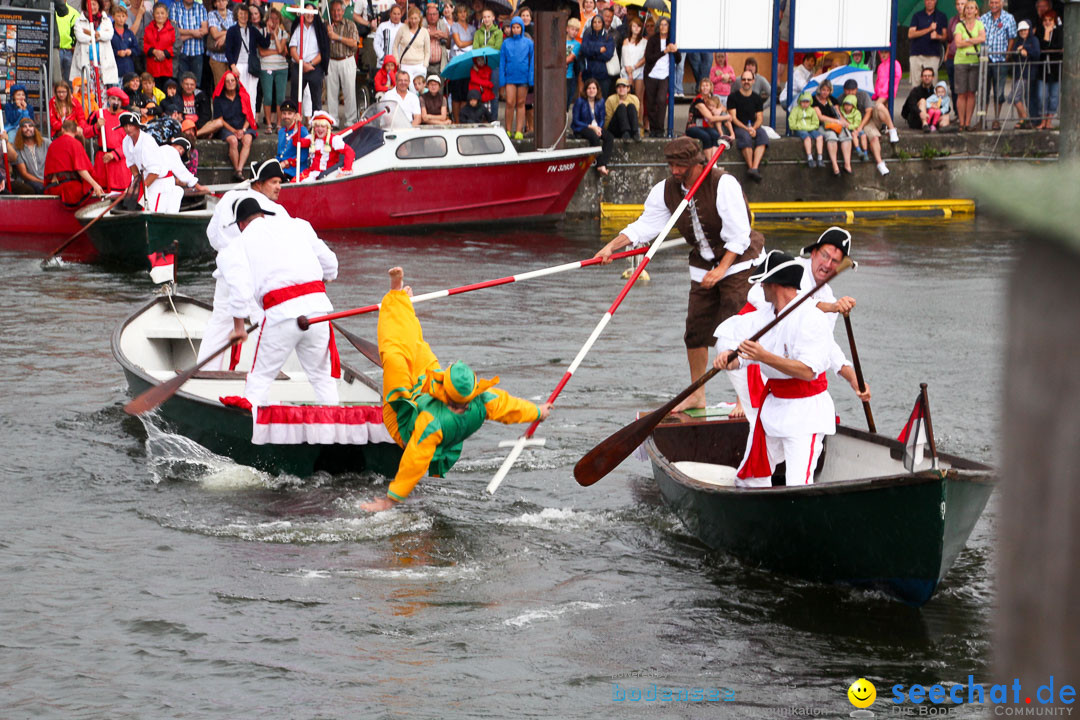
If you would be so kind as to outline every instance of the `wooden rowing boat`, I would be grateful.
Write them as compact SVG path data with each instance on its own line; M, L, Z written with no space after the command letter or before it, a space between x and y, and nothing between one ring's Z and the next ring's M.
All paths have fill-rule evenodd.
M113 208L86 232L94 249L93 262L125 269L145 269L149 267L148 255L158 252L175 254L178 261L211 259L215 253L206 236L206 229L216 206L217 196L187 198L179 213L153 213L141 209L125 210L119 207ZM104 200L82 208L75 213L75 218L83 225L90 223L109 207L111 200Z
M939 470L932 470L928 457L916 464L914 474L903 469L903 446L894 440L841 425L826 441L813 485L754 489L734 488L734 471L744 452L749 427L745 420L695 420L676 415L673 421L659 425L644 445L663 498L692 533L709 547L730 553L765 569L812 580L875 587L913 606L927 602L963 548L987 502L996 482L990 466L946 454L939 454Z
M253 444L253 414L248 410L226 406L218 398L243 395L246 368L250 368L256 348L255 337L244 345L236 372L199 373L158 409L158 416L168 429L191 439L215 453L265 471L307 477L317 471L338 472L375 472L391 477L395 474L402 450L394 442L369 442L365 444ZM201 301L175 294L155 297L122 322L112 334L112 351L125 373L131 393L136 395L194 365L203 330L213 309ZM271 388L270 401L277 406L314 405L314 395L294 353ZM377 382L343 362L338 387L343 406L374 408L381 419L381 393Z

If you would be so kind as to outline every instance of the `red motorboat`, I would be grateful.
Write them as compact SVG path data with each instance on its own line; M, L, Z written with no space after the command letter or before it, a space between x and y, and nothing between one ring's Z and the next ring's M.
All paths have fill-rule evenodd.
M496 124L443 126L395 127L393 109L397 105L389 103L391 112L345 137L357 156L350 174L334 169L315 181L283 185L279 201L292 214L309 220L316 229L356 229L452 225L531 220L554 220L561 216L600 148L588 148L518 153L502 128ZM388 107L384 102L368 109L369 117Z
M70 208L64 205L56 195L15 195L5 194L0 196L0 215L3 219L2 232L6 234L19 235L35 235L70 236L80 229L81 225L75 218L76 208Z

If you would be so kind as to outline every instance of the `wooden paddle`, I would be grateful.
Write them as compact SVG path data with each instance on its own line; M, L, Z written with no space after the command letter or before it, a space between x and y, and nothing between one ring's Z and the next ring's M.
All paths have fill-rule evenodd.
M332 322L331 324L335 332L339 333L343 336L363 355L378 367L382 367L381 358L376 344L357 335L345 329L338 324Z
M714 367L695 381L677 396L660 408L617 431L592 449L574 465L574 477L581 486L590 486L608 474L646 440L656 426L683 400L715 376L721 370ZM790 314L800 305L841 272L851 266L851 259L846 256L833 272L812 290L800 296L790 304L776 317L749 339L755 342ZM730 362L733 351L728 351L725 358Z
M101 213L84 226L72 236L49 254L40 264L43 269L47 267L52 259L57 256L75 240L82 235L99 220L106 215L121 202L127 197L131 188L130 187L122 193Z
M225 345L197 364L170 380L152 387L132 400L124 406L124 412L133 415L139 415L153 410L172 397L180 388L184 384L211 361L230 349L238 340L234 338ZM258 327L260 323L254 323L246 328L248 335Z
M844 318L846 330L852 355L852 359L858 385L860 392L864 392L866 388L859 358L853 334L852 326L849 315L845 314ZM863 401L863 406L868 428L871 433L876 433L876 428L869 401Z

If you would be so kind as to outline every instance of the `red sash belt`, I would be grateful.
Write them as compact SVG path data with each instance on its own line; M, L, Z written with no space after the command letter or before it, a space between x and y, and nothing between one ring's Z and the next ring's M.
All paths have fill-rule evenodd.
M286 287L271 291L267 293L263 296L263 308L266 312L273 307L294 298L317 293L325 293L326 289L323 281L315 281Z
M826 374L824 372L812 381L805 381L797 379L771 379L764 384L761 394L757 396L759 402L752 404L756 408L760 408L769 393L783 399L795 399L812 397L827 391L828 385ZM736 475L741 479L772 476L772 468L768 457L765 433L759 411L753 432L752 444L746 460ZM748 370L760 367L755 362ZM759 373L757 382L761 382ZM752 392L751 397L756 397Z
M263 297L263 308L265 312L273 307L294 298L317 293L325 293L325 285L323 281L313 281L282 288L266 293ZM333 327L331 323L329 334L329 349L331 365L331 376L335 378L341 377L340 357L337 349Z

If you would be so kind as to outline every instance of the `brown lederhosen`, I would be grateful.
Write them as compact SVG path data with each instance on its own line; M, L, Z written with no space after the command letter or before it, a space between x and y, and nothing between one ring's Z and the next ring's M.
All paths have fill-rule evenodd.
M689 295L684 340L687 349L712 346L716 327L724 320L737 313L744 306L750 285L748 280L754 270L748 269L725 278L710 289L702 288L699 282L692 281ZM688 208L677 221L676 226L691 248L688 265L708 271L716 266L726 251L720 234L724 223L716 209L717 186L725 171L714 168L706 182L702 183L694 197L699 220L716 260L706 260L701 254L694 234L692 217ZM681 182L669 177L664 187L664 201L670 212L674 212L683 197ZM756 231L750 231L750 246L734 260L733 265L757 258L763 250L764 236ZM748 218L750 212L747 204Z

